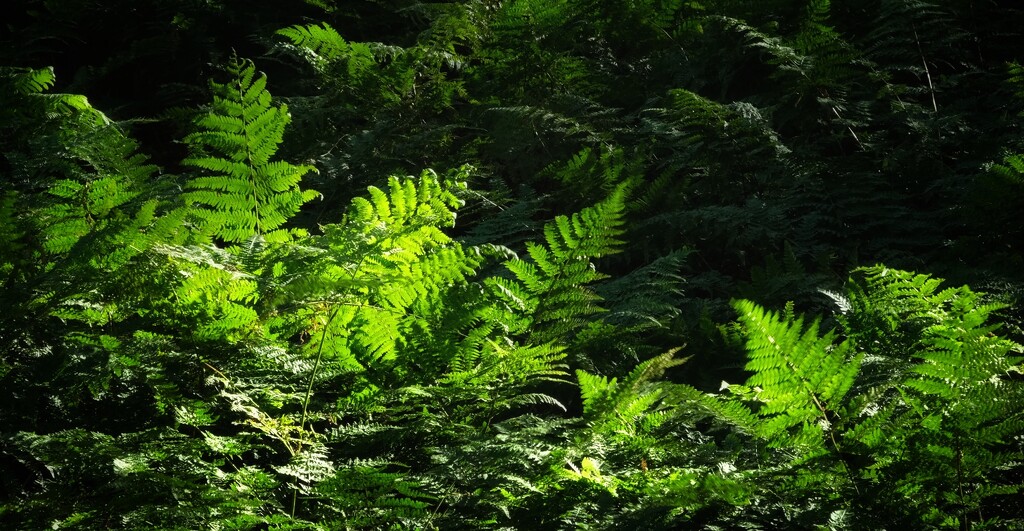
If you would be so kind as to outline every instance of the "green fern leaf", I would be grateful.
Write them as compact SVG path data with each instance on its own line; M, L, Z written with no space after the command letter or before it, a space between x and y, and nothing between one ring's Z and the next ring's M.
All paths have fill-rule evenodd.
M292 43L309 51L313 56L329 62L345 57L350 49L349 45L335 29L325 22L320 25L312 24L305 26L298 25L278 30L276 33L289 39Z
M734 303L747 334L747 349L750 360L745 368L755 373L749 379L747 385L762 388L757 398L765 404L758 412L765 420L758 430L775 445L823 445L823 434L830 430L836 416L843 410L842 401L854 382L859 370L862 355L852 355L852 344L847 340L836 345L834 330L819 337L817 320L805 327L802 317L795 319L766 311L750 301L741 300Z
M237 243L258 235L270 241L281 241L289 238L287 233L279 229L306 203L318 196L316 192L300 189L299 184L304 174L317 169L304 165L298 166L282 161L271 161L283 137L284 130L290 119L286 105L274 106L266 85L266 75L256 75L254 64L249 61L235 58L227 69L233 80L226 84L212 82L214 101L211 110L195 122L200 130L183 139L193 153L181 163L206 172L210 175L191 179L183 196L198 224L196 239L201 242L216 239L229 243Z
M546 246L531 242L527 243L527 252L531 260L512 258L504 264L515 280L495 277L487 279L496 296L505 302L509 311L507 322L516 326L510 330L513 334L529 333L534 341L545 341L564 336L582 327L585 317L604 311L597 305L601 298L585 286L606 277L596 271L591 260L616 252L621 243L617 238L622 232L625 191L620 186L607 200L571 216L559 216L544 227Z

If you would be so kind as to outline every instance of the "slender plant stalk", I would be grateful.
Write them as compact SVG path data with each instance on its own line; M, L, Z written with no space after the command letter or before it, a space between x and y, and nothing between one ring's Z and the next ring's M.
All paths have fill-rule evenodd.
M916 29L916 25L912 24L912 27L915 39L925 72L934 112L938 112L935 90L927 61L925 57L918 33Z
M304 443L305 425L308 414L308 406L311 398L312 390L316 377L322 362L323 347L326 341L326 337L329 327L339 310L337 306L333 311L324 325L321 341L318 346L314 366L310 376L308 384L303 401L303 408L300 420L299 439L296 453L300 452ZM291 512L291 518L295 517L297 506L298 485L296 485L293 494Z

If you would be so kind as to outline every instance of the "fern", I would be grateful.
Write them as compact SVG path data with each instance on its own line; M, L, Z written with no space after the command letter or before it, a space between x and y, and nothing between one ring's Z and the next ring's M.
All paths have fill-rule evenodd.
M584 416L590 429L579 436L566 464L555 473L574 483L588 486L584 499L592 499L600 493L628 500L614 517L618 522L642 525L655 521L664 528L693 523L691 509L713 506L737 507L747 503L753 490L728 462L738 456L720 450L693 427L698 424L704 425L710 420L729 431L738 427L751 431L757 421L745 407L687 386L660 380L666 370L684 363L689 359L674 359L674 350L641 363L620 381L577 370L584 406ZM687 467L679 468L672 464L684 459Z
M673 359L674 350L638 364L620 383L616 379L591 375L581 370L576 371L580 386L583 403L584 413L609 422L610 431L623 433L629 436L635 428L635 424L643 414L663 397L660 392L651 392L646 387L656 387L652 383L668 369L685 363L688 359Z
M83 183L71 180L59 180L50 188L50 194L63 201L45 209L41 213L48 224L44 248L47 252L55 254L66 253L83 237L95 230L103 218L107 217L114 208L125 204L133 198L134 194L127 190L123 181L118 177L110 176L88 181Z
M138 144L91 106L87 100L43 93L54 81L52 69L14 73L14 88L7 86L10 79L0 78L3 96L22 102L8 125L20 138L8 154L18 169L4 176L13 187L4 196L4 214L11 223L6 231L4 246L12 250L21 248L27 261L5 255L0 261L6 281L18 280L4 286L14 320L29 319L43 326L51 319L62 320L69 346L79 342L87 352L98 348L99 343L90 331L72 331L79 326L109 325L135 314L149 268L140 262L152 243L146 233L158 218L159 200L149 186L157 169L140 153ZM101 388L110 378L101 362L95 389ZM113 286L125 290L125 296L115 297L110 293ZM64 99L77 102L71 107Z
M544 341L567 335L581 326L583 318L602 311L596 304L599 298L583 286L605 277L593 269L591 260L614 252L620 242L615 237L621 233L622 217L624 206L624 190L620 187L607 200L570 217L559 216L544 227L546 246L529 242L526 249L532 261L515 258L506 262L505 267L513 274L514 279L492 278L487 281L508 307L512 334L527 334L535 341Z
M1003 470L1016 468L1022 454L1012 438L1024 430L1024 420L1016 406L1022 389L1010 376L1020 370L1022 346L995 334L999 327L990 323L992 315L1002 306L989 303L966 287L941 289L942 281L924 275L877 266L860 270L863 280L854 285L844 319L852 337L867 348L864 370L876 375L884 371L890 380L880 383L872 377L867 393L857 403L863 417L843 435L854 445L861 445L869 451L873 461L861 473L874 485L881 485L907 507L903 510L939 527L969 523L980 509L1019 489L1018 483L1005 477ZM935 502L920 503L925 498Z
M453 284L464 284L478 262L440 230L454 223L456 209L461 203L455 193L469 169L463 169L443 179L430 171L417 178L391 179L387 191L371 187L366 198L354 199L343 223L323 226L323 236L306 236L278 246L257 240L235 247L157 245L155 250L170 261L180 277L166 312L162 325L189 331L193 341L227 350L255 348L258 352L232 359L211 351L202 357L210 386L218 389L209 406L196 406L169 386L164 398L180 419L203 426L204 441L236 459L248 449L259 448L282 457L273 468L257 467L291 494L279 507L262 506L274 517L300 522L305 514L332 523L340 511L351 511L356 522L428 521L418 481L377 468L352 468L344 465L345 453L332 446L347 440L361 443L406 430L397 426L410 414L402 404L414 397L438 395L436 376L447 368L433 365L432 373L421 375L427 389L417 394L408 366L428 362L416 355L431 342L414 334L446 335L444 330L435 330L429 318L442 313L444 300ZM462 407L483 422L510 409L554 403L540 394L520 392L532 379L559 375L560 352L550 347L488 350L484 369L472 383L455 377L440 386L450 386L452 414L461 416ZM394 495L370 504L359 496L372 494L357 488L349 493L335 481L362 475L371 483L377 479L396 485ZM234 420L234 429L211 434L206 409ZM396 456L380 450L368 457L388 459ZM382 424L371 420L382 411L390 411ZM341 415L349 415L347 426L337 427ZM493 399L484 410L479 405L483 397Z
M9 191L0 196L0 277L3 281L2 284L6 285L9 278L15 270L23 246L18 242L24 235L17 218L15 205L18 197L14 191Z
M536 178L546 181L555 179L589 204L601 197L605 197L623 183L638 181L639 166L636 161L627 160L625 154L620 150L613 150L596 154L591 148L585 148L564 163L553 164L541 171ZM583 181L587 185L573 184L574 181Z
M197 240L202 241L216 238L228 243L237 243L258 235L272 241L286 241L288 233L280 229L303 204L317 197L317 192L298 188L303 175L316 169L311 166L297 166L281 161L271 161L282 140L284 129L290 120L286 105L274 106L266 89L266 75L256 75L254 65L250 61L234 58L227 68L232 80L225 84L213 82L214 100L212 109L195 123L202 130L185 137L192 154L181 163L207 172L211 175L190 179L183 197L190 206L190 213L198 219Z
M424 491L419 483L410 480L402 473L385 471L381 465L374 466L370 463L353 463L332 474L330 478L318 484L316 494L330 499L338 521L330 521L332 527L341 526L363 528L404 525L409 527L429 521L432 496Z
M488 196L479 196L479 208L490 212L479 222L473 225L467 234L460 239L466 245L502 245L510 248L521 249L525 242L540 234L542 225L535 220L542 206L541 201L531 189L523 187L514 197L507 190L494 191ZM478 202L470 201L471 205Z
M52 67L38 69L1 67L0 66L0 79L3 83L4 92L10 90L28 106L43 109L50 118L78 115L84 118L87 123L94 126L110 125L111 121L104 113L92 106L87 97L81 94L47 93L56 83L56 75ZM17 113L17 109L5 109L4 114ZM3 94L5 100L13 94Z
M56 80L56 76L52 67L42 69L28 69L20 71L9 69L4 73L4 77L9 77L12 82L14 90L19 93L24 95L33 94L40 94L52 88Z
M843 399L854 383L863 357L852 354L852 345L847 341L835 345L835 331L819 336L819 324L817 320L804 328L803 318L793 318L790 306L785 317L766 311L749 301L736 301L734 305L748 334L747 348L750 359L746 369L754 372L747 385L761 387L756 399L763 404L757 413L766 420L758 427L760 433L775 445L787 445L819 447L825 444L825 435L832 437L833 425L844 411L842 404Z
M303 280L288 287L291 298L313 302L310 306L280 320L284 331L310 318L311 353L321 350L320 338L346 338L323 352L331 359L345 360L354 368L394 354L397 340L403 333L405 315L427 300L434 301L450 283L464 280L474 269L476 261L439 229L455 223L454 209L462 204L452 191L460 185L459 176L466 176L467 168L444 183L433 172L426 172L418 179L389 179L389 194L373 186L369 190L369 199L355 197L343 223L324 227L324 235L310 241L308 246L295 248L283 258L280 275L294 276L304 271ZM355 351L362 360L356 363Z
M922 106L932 112L939 112L940 105L939 91L943 91L943 85L956 83L958 76L939 75L944 70L939 61L949 64L966 63L963 58L965 41L969 33L959 27L950 7L938 3L919 0L887 0L880 3L873 29L867 37L870 43L867 52L896 82L887 87L904 100L919 101Z
M642 329L664 329L669 327L671 319L679 314L679 307L684 297L684 287L687 280L680 275L683 265L693 253L687 249L681 249L657 259L642 267L604 283L597 288L597 293L607 302L609 313L603 317L603 321L620 326Z
M52 68L34 70L5 68L0 71L0 88L5 99L12 98L11 104L18 104L17 114L23 113L28 116L11 116L11 126L23 121L36 123L35 128L47 123L61 126L66 130L60 142L66 145L50 160L40 162L50 167L35 168L44 173L32 187L46 187L51 199L36 207L37 227L42 233L44 251L52 255L65 255L81 239L91 233L116 232L133 200L140 195L140 186L149 181L156 170L138 150L137 144L111 123L103 113L91 106L85 96L46 93L56 79ZM139 217L145 226L153 214L156 204L143 205ZM36 136L29 129L22 132L29 138ZM31 168L22 171L32 172Z
M328 62L338 60L346 56L349 46L343 37L332 27L325 22L321 25L296 26L280 29L276 33L289 39L296 45L304 48L316 57Z

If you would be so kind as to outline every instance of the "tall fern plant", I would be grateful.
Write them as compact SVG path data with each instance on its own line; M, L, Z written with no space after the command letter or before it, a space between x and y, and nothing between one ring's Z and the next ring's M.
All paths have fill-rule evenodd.
M749 405L760 420L754 433L781 452L763 457L775 462L781 475L775 477L790 494L804 493L812 511L821 511L821 523L831 515L850 514L867 525L926 525L948 529L996 528L1010 524L1002 518L1012 514L1012 496L1022 488L1019 478L1024 417L1019 408L1024 390L1020 380L1022 346L998 335L992 315L1003 307L964 287L940 289L942 281L923 275L878 266L861 270L845 296L833 294L842 312L837 316L842 332L819 333L818 320L808 326L789 309L783 314L772 313L747 300L737 302L750 360L746 368L754 373L745 386L731 386L730 394Z
M577 332L585 323L585 318L604 311L598 304L600 298L587 286L608 276L596 271L591 260L617 252L622 242L616 238L622 234L625 193L624 187L619 187L606 200L571 216L558 216L544 227L545 244L533 242L526 243L529 260L514 257L504 263L513 278L493 277L487 281L509 310L507 320L513 334L527 334L533 342L551 341Z
M877 266L860 271L862 287L851 291L850 308L845 317L850 335L868 351L866 372L873 364L892 378L887 382L866 387L859 407L862 418L844 436L850 445L873 458L859 473L874 488L886 493L875 501L935 526L949 528L997 528L1011 524L1001 519L1012 512L1014 496L1022 487L1019 477L1024 419L1020 406L1024 393L1020 378L1023 346L998 335L1000 325L992 322L995 314L1004 307L965 287L943 288L941 279ZM881 335L892 335L897 341L877 341Z

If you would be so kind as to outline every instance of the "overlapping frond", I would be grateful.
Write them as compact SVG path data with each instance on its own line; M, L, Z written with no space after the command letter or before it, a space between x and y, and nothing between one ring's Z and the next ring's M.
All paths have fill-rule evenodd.
M294 44L303 47L316 57L329 62L343 58L349 50L349 44L333 27L326 23L314 24L303 26L298 25L280 29L276 33L287 38Z

